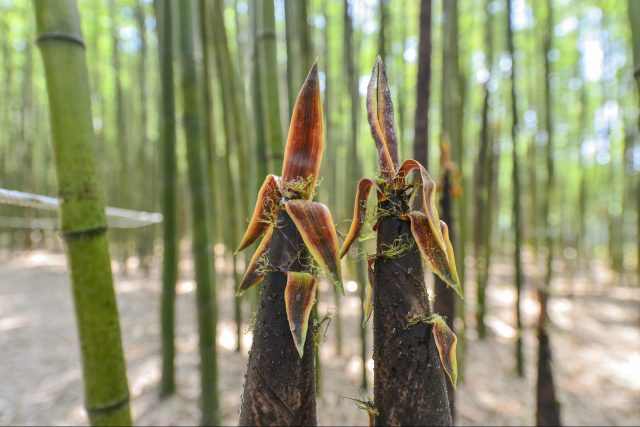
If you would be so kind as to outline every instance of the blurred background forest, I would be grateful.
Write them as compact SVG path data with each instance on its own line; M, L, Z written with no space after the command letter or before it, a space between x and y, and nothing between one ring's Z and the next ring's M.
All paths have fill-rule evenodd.
M547 295L556 394L564 424L637 424L640 420L640 272L639 268L640 154L638 91L635 84L628 1L618 0L450 0L193 0L192 20L179 17L179 2L173 2L172 39L161 41L167 17L153 0L78 1L91 86L91 108L106 206L165 214L164 222L142 225L137 221L111 220L108 236L122 328L134 419L141 424L191 424L199 422L199 377L186 135L190 125L204 131L209 190L213 283L217 300L218 381L223 424L236 424L258 290L238 299L234 293L252 252L234 255L263 179L283 149L294 101L313 61L318 59L325 121L325 150L317 199L330 208L339 232L346 234L351 219L357 179L375 174L378 159L367 122L364 98L375 58L380 55L386 67L394 103L402 158L417 158L438 184L450 172L454 246L465 299L459 303L455 317L460 375L455 416L457 424L534 424L538 354L536 330L541 313L540 295ZM0 424L85 424L77 339L56 211L0 204ZM0 0L0 188L57 197L43 66L37 50L33 5L28 1ZM352 252L344 265L345 299L326 280L319 284L317 316L334 313L319 351L318 410L320 424L366 424L368 416L343 397L359 397L356 387L372 393L371 323L360 333L365 282ZM167 285L175 288L176 394L161 400L162 355L160 314L167 219L175 222L177 279ZM204 115L195 122L181 119L194 101L180 90L182 61L195 61L199 71L195 97L202 96ZM161 141L167 125L176 127L176 213L166 212L163 196L171 185L166 172L166 144ZM174 122L161 110L163 57L172 59L175 84ZM190 52L178 40L190 30L197 34ZM432 13L421 21L421 5Z

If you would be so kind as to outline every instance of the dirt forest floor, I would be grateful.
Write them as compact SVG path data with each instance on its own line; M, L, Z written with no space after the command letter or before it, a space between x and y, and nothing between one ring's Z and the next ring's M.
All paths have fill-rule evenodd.
M87 421L82 404L81 372L75 323L64 254L45 251L12 253L0 252L0 425L85 425ZM565 425L640 425L640 288L616 286L611 272L599 264L593 264L588 272L573 274L558 266L549 310L553 325L551 339L558 398L561 403L561 418ZM140 269L124 275L122 265L115 263L117 292L134 418L137 425L197 425L199 421L198 344L191 260L185 258L181 263L181 279L177 287L177 394L162 401L158 396L161 360L158 317L161 285L156 267L147 279ZM530 291L525 292L522 308L526 328L523 335L526 361L525 378L518 378L514 372L515 314L514 310L515 292L511 284L512 267L506 262L492 265L493 276L488 291L488 326L491 334L485 341L478 340L471 315L467 320L467 344L463 377L457 392L457 425L535 425L536 341L533 328L539 307ZM360 359L358 293L347 292L347 296L339 299L343 334L341 351L338 356L335 318L321 347L322 389L318 401L318 421L320 425L368 425L368 416L343 397L357 397L363 365ZM233 320L233 291L231 281L218 283L220 313L218 332L221 399L224 425L236 425L248 351L252 338L243 333L239 352L234 351L237 345L236 325ZM333 292L327 283L320 283L320 314L335 306ZM367 371L371 394L372 363L367 362L364 367ZM530 266L526 272L530 290L535 269ZM248 298L243 304L245 322L250 320ZM217 262L222 271L231 267L220 256ZM473 298L470 294L465 303L472 308ZM368 327L370 354L371 321Z

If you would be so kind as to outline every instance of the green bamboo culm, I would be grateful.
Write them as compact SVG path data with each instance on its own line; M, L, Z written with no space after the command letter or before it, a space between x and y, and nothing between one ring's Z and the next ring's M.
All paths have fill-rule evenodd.
M633 71L635 80L639 90L640 90L640 3L636 0L629 0L629 5L628 7L632 37L632 46L633 62L634 66ZM637 222L638 220L637 229L637 245L638 257L640 260L640 175L637 179L637 190L636 194L637 200ZM638 274L638 283L640 283L640 261L637 268Z
M174 361L175 355L174 334L175 285L178 277L177 206L177 181L175 103L173 62L172 31L172 17L171 2L167 0L156 0L156 7L161 88L160 107L160 142L162 155L163 197L162 205L163 217L163 278L161 305L162 350L162 361L161 396L171 395L175 390L175 380Z
M64 238L77 323L83 372L84 403L91 425L131 425L129 395L119 321L106 234L106 221L97 166L95 140L90 103L89 80L79 14L75 0L34 1L39 48L43 59L49 103L52 140L60 201L60 232Z
M194 16L194 0L184 0L179 3L182 59L182 89L184 101L183 124L186 136L188 172L191 200L192 222L192 250L195 268L197 311L199 334L199 348L200 352L202 425L218 425L220 421L219 398L217 383L217 358L215 337L217 321L217 306L214 281L210 269L210 236L208 220L208 175L205 161L204 108L201 84L202 68L202 54L198 21Z
M242 239L242 229L246 223L240 219L248 217L249 191L252 186L250 180L251 174L246 170L246 126L244 120L245 115L238 96L233 94L240 92L236 87L240 84L238 76L234 69L228 44L224 18L223 2L212 2L211 6L212 28L215 56L215 61L220 82L220 91L222 96L224 129L225 129L227 169L227 178L233 187L231 191L227 191L227 197L233 232L231 248L235 249ZM237 268L237 259L244 259L247 255L233 254L233 278L236 289L240 284L242 277ZM242 315L241 302L240 298L234 298L234 313L236 325L242 325ZM237 331L238 344L236 351L240 351L240 343L242 339L242 328L238 326Z
M262 73L260 63L261 52L259 46L259 37L261 29L261 21L258 15L258 9L257 0L249 0L249 10L253 43L252 48L250 86L253 124L255 141L256 184L258 189L262 185L264 178L268 173L267 144L266 135L265 120L261 86Z
M506 12L507 24L507 44L509 53L512 61L511 80L512 122L511 135L513 143L513 167L512 171L513 189L513 212L515 248L514 257L516 294L516 331L517 335L516 340L516 369L518 376L524 376L524 367L522 343L522 325L520 311L520 304L523 279L521 256L521 247L522 229L521 224L520 187L520 179L518 165L517 134L518 122L518 118L516 98L516 80L515 76L516 70L514 56L514 50L513 31L511 19L511 15L512 7L511 0L508 0Z
M269 162L269 170L275 173L281 171L283 166L285 137L283 131L280 113L280 106L278 80L277 51L274 1L258 1L258 15L262 25L257 36L260 52L261 82L263 106L265 117L265 125Z

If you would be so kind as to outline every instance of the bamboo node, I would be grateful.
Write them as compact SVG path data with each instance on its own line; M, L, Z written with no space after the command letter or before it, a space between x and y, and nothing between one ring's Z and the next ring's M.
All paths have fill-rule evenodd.
M36 44L39 46L41 42L52 40L63 40L72 42L79 45L84 49L86 48L82 37L73 34L61 32L48 32L37 37Z
M260 40L270 38L276 39L276 32L272 30L264 30L256 33L255 37Z
M95 416L114 411L124 406L129 404L130 396L128 392L124 398L114 403L109 404L95 408L85 408L89 416Z
M93 228L84 230L63 232L61 234L65 240L78 240L83 239L101 234L107 231L107 226L100 226Z

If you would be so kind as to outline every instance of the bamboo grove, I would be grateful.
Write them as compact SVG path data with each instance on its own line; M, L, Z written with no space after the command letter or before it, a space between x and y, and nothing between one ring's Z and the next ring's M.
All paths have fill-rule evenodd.
M79 335L86 414L92 425L131 425L130 399L113 275L128 278L139 269L158 280L158 352L161 358L158 394L164 398L180 393L178 286L186 278L194 282L193 320L197 330L201 423L208 426L238 421L225 405L219 331L226 321L234 324L233 348L246 366L239 418L240 425L316 425L324 415L315 411L334 364L328 359L348 354L359 368L355 390L341 390L373 425L451 425L457 422L456 390L473 358L469 343L496 335L491 291L508 289L511 318L509 341L514 377L536 376L535 423L558 426L563 420L554 361L554 327L550 312L560 276L573 286L605 264L616 286L640 286L640 159L638 75L640 13L634 0L481 0L184 0L32 1L0 1L0 94L0 188L60 197L59 225L53 212L0 204L0 251L65 250ZM162 224L134 228L104 218L105 205L163 214ZM536 301L535 320L527 312L524 299ZM330 356L322 348L328 338L335 347ZM357 339L357 353L346 348Z

